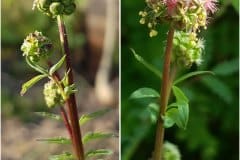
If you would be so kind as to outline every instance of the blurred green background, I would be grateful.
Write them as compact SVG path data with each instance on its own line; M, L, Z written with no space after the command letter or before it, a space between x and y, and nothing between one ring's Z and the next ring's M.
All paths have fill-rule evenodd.
M180 88L183 89L190 101L190 115L187 130L182 130L175 127L166 130L165 139L173 143L177 144L181 151L183 160L237 160L239 155L239 58L239 11L238 4L238 0L228 1L221 0L218 5L219 9L217 13L213 17L209 19L210 23L207 30L203 30L200 34L205 40L205 51L202 65L198 67L194 66L185 72L200 70L210 70L215 72L215 76L203 76L190 79L180 84ZM153 150L155 135L155 124L151 123L150 114L143 103L133 101L128 99L131 93L135 90L142 87L148 87L160 90L160 84L159 79L138 62L134 58L130 50L131 47L146 60L161 70L163 57L164 45L166 40L167 26L161 26L158 28L159 34L155 39L148 36L148 28L144 25L139 25L139 19L138 12L144 9L145 4L143 0L122 0L121 7L122 14L121 27L121 41L122 45L121 62L121 137L122 160L145 160L151 157L151 153Z

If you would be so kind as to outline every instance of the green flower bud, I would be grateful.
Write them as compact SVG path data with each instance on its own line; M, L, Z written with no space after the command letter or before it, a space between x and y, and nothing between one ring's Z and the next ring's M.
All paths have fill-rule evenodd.
M51 108L55 107L56 105L60 105L64 103L64 100L61 94L61 91L57 85L54 81L51 80L47 82L44 86L43 94L44 94L45 101L48 107Z
M163 160L181 160L181 155L177 146L169 142L165 142L163 146Z
M55 2L51 3L51 4L49 8L50 13L54 14L52 15L54 16L63 14L64 6L65 5L63 5L59 2Z
M69 15L73 13L76 9L76 7L75 3L70 3L69 5L65 5L64 7L64 11L63 11L65 15Z
M23 51L23 56L29 57L33 62L38 62L40 59L48 57L50 53L51 47L52 49L52 44L48 38L44 36L43 35L41 32L36 31L32 33L31 33L25 38L23 43L21 47L21 51Z
M177 64L184 67L191 67L192 63L196 63L198 66L202 61L202 54L204 46L203 44L203 40L197 38L195 34L195 33L179 31L176 31L174 37L173 42L173 56L172 61L174 62L175 60Z

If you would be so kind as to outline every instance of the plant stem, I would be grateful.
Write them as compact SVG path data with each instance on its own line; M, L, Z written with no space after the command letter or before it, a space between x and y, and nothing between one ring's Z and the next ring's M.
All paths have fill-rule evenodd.
M69 122L69 120L64 107L61 106L60 108L60 112L64 122L65 126L68 131L69 135L72 141L72 133L71 126ZM56 70L54 74L53 72L53 79L59 86L60 84L60 88L63 89L64 86L58 82L62 81L61 80L59 75L57 71ZM50 69L52 66L52 65L51 61L48 61L48 65Z
M161 86L161 90L160 107L160 112L157 124L156 135L155 143L155 147L153 155L153 160L162 160L162 155L163 151L162 146L163 148L164 133L164 129L162 117L165 113L166 108L168 103L168 100L170 92L169 88L171 84L170 81L170 67L171 55L173 40L174 33L174 29L171 27L169 30L168 34L166 50L165 51L164 63L163 70L163 78Z
M65 110L64 107L61 106L60 108L60 112L64 122L65 126L67 129L69 133L70 138L72 139L72 134L71 125L70 124Z
M79 121L77 107L76 101L75 94L71 94L67 100L66 101L66 105L68 109L68 112L70 120L72 131L72 142L77 160L84 160L84 152L83 147L81 134L80 130L80 126L78 122ZM65 25L61 16L57 16L58 27L59 31L61 44L63 53L66 55L66 70L69 71L68 77L69 83L69 85L73 84L74 82L71 64L70 53L68 42L68 40Z

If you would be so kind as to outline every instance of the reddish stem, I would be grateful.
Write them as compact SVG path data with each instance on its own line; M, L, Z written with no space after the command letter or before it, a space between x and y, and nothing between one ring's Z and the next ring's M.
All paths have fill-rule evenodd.
M66 101L66 105L68 109L68 114L70 119L72 130L72 142L75 152L77 159L78 160L84 160L84 151L81 136L79 121L77 107L76 101L75 94L71 94L67 100ZM63 53L66 55L66 70L69 71L68 77L69 83L69 85L73 84L74 82L71 64L70 56L70 52L68 44L68 40L65 26L61 16L58 16L57 19L60 37L61 44Z
M162 116L164 116L167 105L170 92L170 70L171 54L173 42L174 30L175 29L171 28L170 29L168 33L167 43L164 60L163 73L163 78L161 86L160 108L160 112L157 124L156 135L155 143L155 147L153 155L153 160L162 160L163 149L164 131L163 121L161 117Z

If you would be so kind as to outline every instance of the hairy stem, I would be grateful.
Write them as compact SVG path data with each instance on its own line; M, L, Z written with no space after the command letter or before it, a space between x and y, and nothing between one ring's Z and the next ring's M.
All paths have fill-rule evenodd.
M81 134L80 130L80 126L78 122L79 118L78 119L78 114L76 101L75 94L71 94L67 100L66 101L66 105L68 109L68 114L70 119L72 134L72 142L77 160L84 160L84 151L83 147ZM71 63L69 46L68 44L68 40L67 36L66 29L65 25L61 16L58 16L57 18L58 26L60 37L61 44L63 53L66 55L66 70L69 71L68 77L69 83L69 85L73 84L74 82L73 76Z
M166 50L165 49L163 72L163 76L161 87L160 109L160 112L157 124L156 132L155 147L153 155L153 160L162 160L163 149L164 131L163 121L161 117L165 114L165 110L166 110L170 93L170 89L169 89L171 84L170 81L170 67L171 55L173 40L174 33L174 29L171 27L169 30L168 34Z

